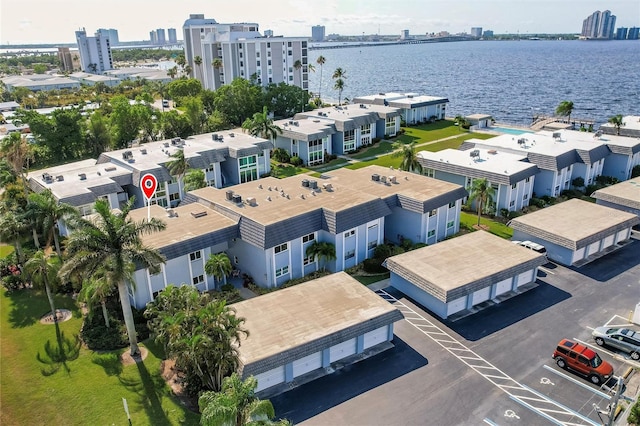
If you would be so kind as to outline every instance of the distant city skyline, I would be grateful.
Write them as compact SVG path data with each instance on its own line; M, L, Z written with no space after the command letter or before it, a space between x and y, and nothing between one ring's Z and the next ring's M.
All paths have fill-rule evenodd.
M177 28L178 39L182 39L182 26L189 14L200 13L221 23L257 22L261 32L270 29L277 35L310 37L313 25L324 25L327 34L355 35L370 34L397 34L406 29L413 35L444 31L452 33L469 32L473 26L500 33L581 33L583 19L595 11L608 9L617 16L616 27L629 27L640 26L640 1L636 0L517 0L459 0L455 2L443 0L408 0L400 4L381 0L325 0L321 2L309 2L302 0L273 0L267 3L257 3L252 0L240 0L216 5L200 0L183 0L179 2L156 0L152 3L140 0L113 0L109 2L94 2L88 8L86 0L3 0L0 4L0 44L73 43L75 31L84 27L91 33L100 28L113 28L118 30L120 41L148 40L150 28Z

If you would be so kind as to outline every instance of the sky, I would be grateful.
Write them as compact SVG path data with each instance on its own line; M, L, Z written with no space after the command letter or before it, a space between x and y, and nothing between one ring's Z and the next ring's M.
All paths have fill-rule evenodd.
M75 42L75 31L83 26L90 35L100 28L116 28L121 41L148 40L150 31L157 28L176 28L181 39L181 27L190 14L200 13L221 23L257 22L261 31L272 29L275 35L292 36L310 36L312 25L324 25L326 34L358 35L367 34L398 34L406 28L414 35L444 31L452 33L470 32L471 27L482 27L498 33L580 33L583 19L595 11L608 9L617 16L616 27L640 26L640 0L374 0L107 0L0 0L0 44L22 44Z

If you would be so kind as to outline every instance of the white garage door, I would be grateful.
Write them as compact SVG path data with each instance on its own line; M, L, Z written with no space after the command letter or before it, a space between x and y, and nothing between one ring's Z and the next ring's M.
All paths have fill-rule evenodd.
M612 234L612 235L605 237L604 241L603 248L606 248L613 245L615 241L615 234Z
M330 348L330 362L333 362L339 360L356 353L356 340L355 338L335 345Z
M255 392L257 392L275 385L281 383L285 381L285 370L284 365L271 370L255 375L258 383Z
M583 259L584 258L585 248L583 247L574 252L572 259L572 263Z
M586 253L586 257L587 257L597 252L598 252L600 245L600 241L598 241L588 245Z
M629 229L625 229L618 232L616 238L616 243L622 241L626 240L628 237Z
M533 275L534 271L533 270L529 270L518 275L518 287L529 283L533 282L534 278Z
M322 352L317 352L312 354L294 361L293 362L293 376L297 377L322 367Z
M509 278L504 280L497 283L496 286L496 293L495 291L496 296L502 294L503 294L511 290L512 284L512 278Z
M364 343L363 348L366 349L374 346L387 340L388 326L384 326L374 330L373 330L364 334Z
M464 296L457 299L455 299L447 303L447 316L448 316L461 311L465 309L466 308L466 304L467 296Z
M486 287L486 288L481 289L473 293L472 301L472 305L474 306L485 301L489 300L490 294L490 287Z

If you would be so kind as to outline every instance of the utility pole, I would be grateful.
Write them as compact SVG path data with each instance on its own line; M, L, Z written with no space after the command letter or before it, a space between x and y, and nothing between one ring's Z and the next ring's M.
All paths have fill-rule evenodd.
M607 414L608 420L605 426L613 426L615 419L615 415L618 404L620 399L632 402L634 401L633 399L622 395L622 391L624 382L624 378L621 376L617 378L617 382L615 386L615 391L612 402L608 405L606 410L602 410L594 403L594 408L598 414ZM611 389L604 386L608 389L611 390Z

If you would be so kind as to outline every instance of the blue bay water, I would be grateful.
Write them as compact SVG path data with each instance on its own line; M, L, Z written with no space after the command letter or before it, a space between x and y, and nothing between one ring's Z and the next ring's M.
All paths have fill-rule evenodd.
M319 54L327 58L323 69L321 94L323 99L337 102L338 93L333 87L332 73L338 66L346 70L346 86L341 96L350 98L382 92L399 91L446 97L450 100L447 116L490 113L499 122L529 125L534 112L552 114L562 100L574 101L574 116L602 123L615 114L640 115L640 41L524 41L507 41L461 42L309 50L309 61L316 66L315 72L310 73L309 91L318 93L320 78L320 67L315 62Z

